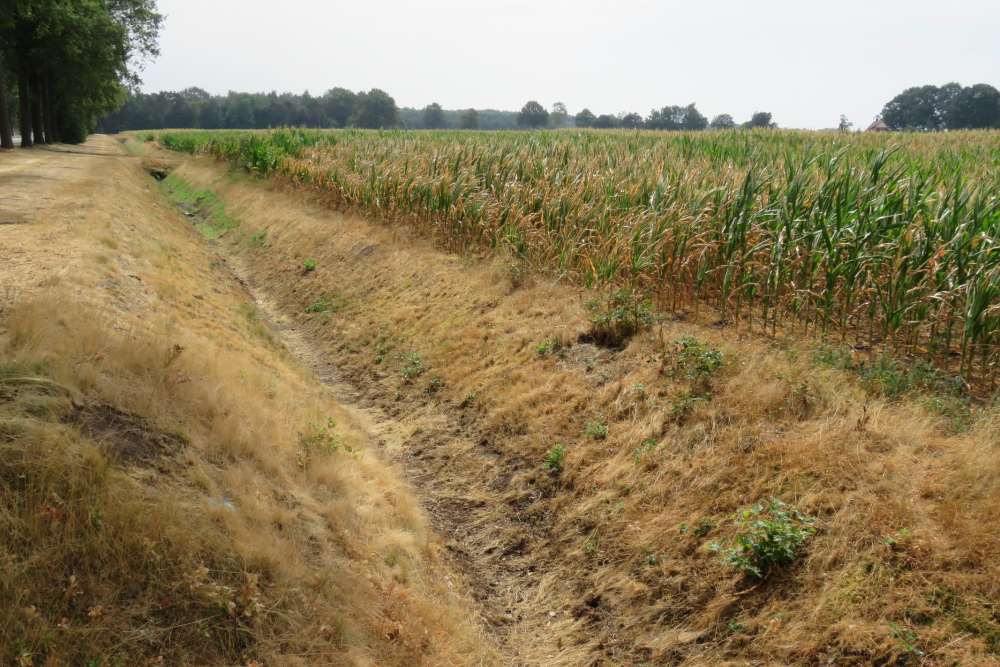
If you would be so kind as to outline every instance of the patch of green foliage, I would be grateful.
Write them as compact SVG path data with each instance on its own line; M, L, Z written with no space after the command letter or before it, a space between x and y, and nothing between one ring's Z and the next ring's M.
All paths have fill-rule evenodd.
M331 416L324 425L309 422L305 431L299 433L299 443L306 455L334 453L343 443L342 437L335 433L336 424Z
M600 344L610 346L620 346L644 328L651 326L655 323L657 315L652 303L641 294L632 290L621 289L605 296L592 299L585 304L592 313L590 337Z
M306 272L310 272L315 270L316 266L315 260L310 258L305 260L301 265L302 269Z
M702 382L709 378L725 365L725 358L719 347L698 341L694 336L686 336L671 342L675 347L674 353L671 357L673 361L673 367L667 370L667 376L673 379L682 379L694 382Z
M554 337L537 346L535 349L538 356L546 356L554 354L561 356L566 356L567 351L558 337Z
M732 518L739 529L733 539L725 538L709 545L710 550L720 553L720 560L723 564L733 566L734 570L750 572L761 578L765 577L772 567L789 564L794 561L796 553L816 530L813 526L815 518L806 515L776 499L771 499L766 505L758 504L734 514Z
M223 237L231 230L240 226L240 221L231 217L226 214L224 203L217 198L210 190L195 190L191 185L172 172L160 184L191 220L195 228L208 239L215 240Z
M560 472L565 454L566 448L564 444L556 444L554 447L546 452L544 460L541 468L549 470L554 473Z
M591 420L586 422L585 427L585 436L597 440L603 439L607 436L608 426L596 420Z
M251 236L248 245L251 248L266 248L270 245L265 241L269 230L265 229Z
M415 353L411 353L403 358L405 364L402 369L402 374L405 379L410 380L415 379L425 372L428 368L422 361L419 355Z
M956 433L966 432L975 422L976 416L965 380L959 375L946 373L929 362L915 361L911 363L884 353L872 360L858 357L850 346L833 347L820 345L813 353L814 360L824 365L852 372L866 391L889 399L912 398L924 405L929 411L942 417Z
M679 531L682 534L690 534L701 538L715 528L716 524L715 520L710 518L702 518L694 525L689 525L685 523L680 524Z

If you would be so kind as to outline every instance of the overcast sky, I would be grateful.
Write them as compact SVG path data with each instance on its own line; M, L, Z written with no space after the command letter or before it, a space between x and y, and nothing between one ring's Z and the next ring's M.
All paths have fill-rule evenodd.
M144 91L177 90L196 85L216 94L228 91L310 91L315 96L336 85L354 90L384 89L402 106L421 107L435 101L447 108L493 108L515 110L532 98L548 107L562 100L573 114L586 106L596 114L636 111L646 116L653 107L695 102L705 116L728 112L740 123L757 110L771 111L781 127L835 127L842 112L857 125L867 125L889 99L909 86L957 81L964 85L987 83L1000 87L1000 1L844 0L781 0L688 2L641 0L364 0L349 2L316 0L159 0L160 11L168 15L161 38L162 55L144 71Z

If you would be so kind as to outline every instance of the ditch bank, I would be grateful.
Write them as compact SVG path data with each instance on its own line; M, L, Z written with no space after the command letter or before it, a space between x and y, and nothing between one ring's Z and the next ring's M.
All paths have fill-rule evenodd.
M844 374L824 368L799 350L701 325L682 312L665 318L618 347L598 346L583 295L500 259L468 259L440 252L399 225L380 226L329 210L318 195L279 181L259 181L205 158L182 158L164 184L204 215L196 223L254 294L272 327L341 397L365 413L383 451L401 463L455 563L464 571L483 616L514 665L653 664L873 664L903 660L915 643L900 643L898 628L910 626L928 660L946 662L962 655L989 662L999 644L987 602L997 565L983 559L999 542L998 526L977 520L1000 507L997 475L982 473L984 458L999 459L991 424L963 437L947 436L933 419L915 406L870 399ZM792 560L760 581L721 564L709 543L733 537L732 512L777 497L815 518L818 530ZM941 605L933 591L958 592L959 604Z

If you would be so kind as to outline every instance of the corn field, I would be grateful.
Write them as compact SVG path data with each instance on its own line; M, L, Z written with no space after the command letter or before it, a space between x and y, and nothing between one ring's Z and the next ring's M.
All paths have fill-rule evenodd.
M621 286L656 299L664 309L715 307L730 321L774 335L780 327L842 340L862 349L882 348L958 370L965 378L994 383L1000 350L1000 133L987 131L897 135L768 130L689 133L573 130L535 133L274 130L263 132L168 132L160 135L161 144L175 150L210 153L252 173L281 175L317 191L335 205L415 228L457 253L509 250L524 262L588 286Z

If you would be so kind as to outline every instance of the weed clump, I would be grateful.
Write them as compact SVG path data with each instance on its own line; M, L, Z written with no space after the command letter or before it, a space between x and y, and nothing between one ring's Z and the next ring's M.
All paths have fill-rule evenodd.
M554 337L535 347L536 354L540 357L551 355L565 356L567 351L559 337Z
M557 444L551 449L546 452L544 460L541 468L549 470L554 473L560 472L562 468L562 464L565 454L566 448L564 444Z
M765 577L773 566L787 565L794 561L796 552L816 530L813 526L815 519L804 514L777 499L772 499L765 505L760 503L733 515L736 525L741 528L733 539L725 538L709 545L710 550L720 553L720 562L725 565L732 565L735 571L747 571L761 578Z
M656 313L652 304L648 299L635 291L622 289L614 292L602 298L596 298L587 302L586 306L593 313L590 318L591 328L587 337L600 345L608 347L621 347L640 331L653 325L656 320Z

